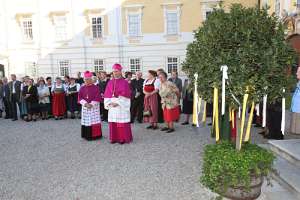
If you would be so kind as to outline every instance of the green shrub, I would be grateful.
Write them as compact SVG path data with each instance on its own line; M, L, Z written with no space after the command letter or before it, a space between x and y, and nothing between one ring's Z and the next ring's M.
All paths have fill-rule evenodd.
M221 194L225 192L229 187L233 187L242 185L246 187L246 189L250 189L250 182L253 175L257 177L263 176L267 176L273 168L272 168L275 157L271 152L256 145L247 143L241 151L236 151L235 146L229 142L224 141L219 144L208 145L205 147L204 158L201 181L203 185L207 187L213 191Z

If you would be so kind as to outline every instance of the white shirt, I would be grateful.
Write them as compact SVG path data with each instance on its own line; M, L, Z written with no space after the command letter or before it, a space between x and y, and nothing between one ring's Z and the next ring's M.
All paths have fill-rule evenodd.
M15 85L16 81L13 81L12 88L13 89L12 92L14 95L16 93L15 89Z
M159 90L160 86L160 80L156 78L154 81L154 86L155 89ZM151 85L153 82L153 81L148 81L148 79L144 81L143 87L146 85Z

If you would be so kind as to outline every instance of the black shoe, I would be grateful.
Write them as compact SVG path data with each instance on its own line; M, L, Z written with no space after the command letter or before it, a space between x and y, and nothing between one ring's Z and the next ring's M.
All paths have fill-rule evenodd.
M147 129L153 129L153 126L151 125L147 127L145 128Z
M155 130L159 128L157 126L153 126L152 129Z
M168 131L170 129L167 127L165 127L160 130L162 131Z
M38 119L33 119L34 122L38 121L36 120Z
M58 120L58 117L55 117L55 120Z
M175 131L174 129L170 129L165 133L171 133Z
M189 123L190 122L185 122L180 125L188 125Z
M19 119L12 119L12 121L17 121Z

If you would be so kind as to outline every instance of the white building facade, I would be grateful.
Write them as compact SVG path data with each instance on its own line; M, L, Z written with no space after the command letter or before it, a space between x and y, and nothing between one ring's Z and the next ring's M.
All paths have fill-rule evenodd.
M144 4L136 4L123 6L121 0L24 0L1 0L0 11L0 63L4 68L6 76L13 73L20 77L26 75L33 77L46 76L52 77L68 75L74 76L78 73L86 70L97 71L104 70L110 72L113 63L120 63L124 66L126 71L141 71L145 72L150 69L162 68L169 72L176 69L182 75L180 63L184 62L187 44L193 40L193 32L180 32L181 3L172 3L162 4L157 7L164 11L164 17L165 31L160 33L144 33L142 29ZM125 19L127 32L123 32L123 23ZM168 39L168 35L177 36L176 40ZM175 8L171 10L165 9L170 5Z

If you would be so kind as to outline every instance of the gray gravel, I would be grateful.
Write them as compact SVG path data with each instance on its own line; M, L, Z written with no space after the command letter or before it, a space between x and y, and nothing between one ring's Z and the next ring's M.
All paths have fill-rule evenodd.
M73 200L87 200L91 199L104 200L188 200L211 199L214 195L200 185L199 181L201 166L201 156L204 144L210 143L208 128L199 128L196 132L194 127L185 127L177 125L177 132L169 134L158 131L147 131L143 125L137 124L133 125L134 137L134 143L122 145L109 143L108 136L107 124L103 124L103 130L105 138L99 141L88 142L80 138L80 120L42 121L27 123L22 121L12 122L8 120L0 119L0 200L58 200L62 199Z

